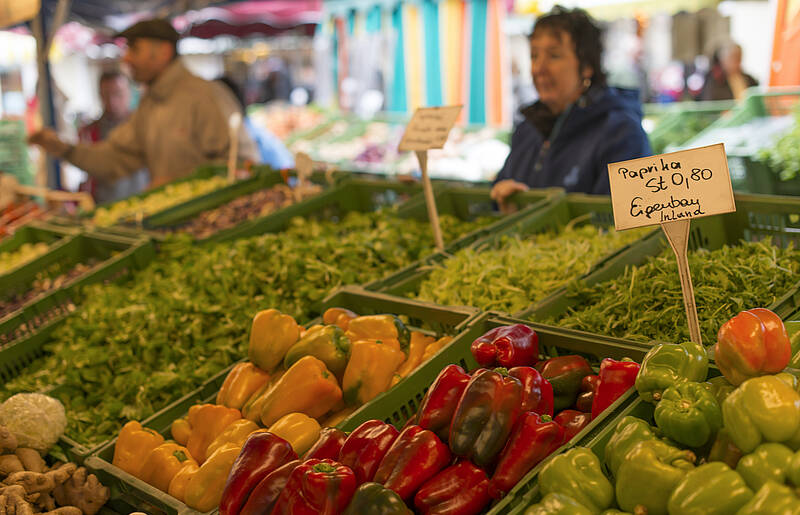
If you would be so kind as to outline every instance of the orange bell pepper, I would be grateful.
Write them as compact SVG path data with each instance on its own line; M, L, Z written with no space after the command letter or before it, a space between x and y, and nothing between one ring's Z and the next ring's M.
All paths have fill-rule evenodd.
M138 421L130 421L123 426L117 439L114 450L112 464L129 473L134 476L139 477L141 469L148 454L154 449L164 442L164 438L154 430L142 427Z
M412 372L423 362L423 355L427 346L435 342L435 338L423 334L417 331L411 331L408 355L406 359L400 366L395 373L390 386L393 386Z
M185 503L185 494L187 486L193 476L199 469L199 465L193 459L193 461L180 470L172 479L169 484L168 491L169 495Z
M202 512L207 512L219 506L227 479L235 461L241 450L241 446L230 443L224 445L208 458L190 478L185 490L184 501L188 506Z
M197 464L186 448L175 443L163 443L151 451L145 459L140 472L139 478L149 484L167 493L170 484L175 475L184 467Z
M189 409L188 420L192 431L186 446L191 454L201 466L206 461L208 447L231 423L241 419L241 413L237 409L211 404L194 405Z
M322 318L325 325L336 325L347 332L350 320L359 317L356 313L344 308L333 307L328 309L324 312Z
M218 436L214 440L208 447L206 452L209 456L226 443L234 443L241 446L253 432L261 430L256 423L246 419L239 419L232 423Z
M250 362L243 362L234 366L228 374L216 397L216 404L223 405L230 408L241 409L252 394L259 389L269 381L269 374L256 366Z
M175 419L171 425L171 434L174 440L179 444L185 446L187 445L191 432L191 427L186 417Z

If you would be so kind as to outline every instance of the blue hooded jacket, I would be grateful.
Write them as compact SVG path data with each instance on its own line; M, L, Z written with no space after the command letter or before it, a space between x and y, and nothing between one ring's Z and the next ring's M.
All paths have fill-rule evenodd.
M641 126L642 112L637 93L632 90L593 87L559 117L554 117L540 101L520 110L526 118L517 125L512 136L510 152L495 182L509 178L533 188L562 187L568 191L596 194L610 194L607 164L652 155L647 136ZM550 134L550 141L546 141L543 131Z

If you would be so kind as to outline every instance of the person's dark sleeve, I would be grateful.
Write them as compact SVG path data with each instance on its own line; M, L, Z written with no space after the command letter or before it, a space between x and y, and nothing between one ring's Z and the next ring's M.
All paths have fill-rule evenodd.
M592 189L593 194L610 194L608 171L608 164L653 155L647 136L640 123L629 117L625 117L605 130L607 135L606 144L600 152L595 182Z
M510 145L510 150L502 168L501 168L493 182L493 184L508 179L513 179L514 173L519 167L519 149L521 148L522 144L521 124L518 124L512 133Z

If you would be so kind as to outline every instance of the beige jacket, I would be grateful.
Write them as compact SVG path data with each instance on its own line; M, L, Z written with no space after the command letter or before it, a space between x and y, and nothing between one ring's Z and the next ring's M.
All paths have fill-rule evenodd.
M192 75L177 58L165 70L142 97L138 108L127 121L113 130L105 141L92 144L77 144L63 157L91 175L112 180L127 176L144 167L149 168L152 188L189 174L200 165L226 161L229 143L228 117L237 107L237 102L224 85L207 81ZM255 159L255 145L243 129L240 133L239 159Z

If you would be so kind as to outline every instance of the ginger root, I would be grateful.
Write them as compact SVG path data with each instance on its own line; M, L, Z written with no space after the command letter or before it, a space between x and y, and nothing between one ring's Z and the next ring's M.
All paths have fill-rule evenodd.
M5 500L1 505L3 510L1 513L5 513L9 515L33 515L34 511L33 506L27 497L24 488L20 485L13 485L0 489L0 500Z
M25 470L23 465L19 458L16 455L12 454L10 455L4 455L0 456L0 477L9 475L17 472L21 472Z
M4 426L0 424L0 454L6 454L13 453L16 449L18 445L17 439L13 433Z
M3 482L10 486L20 485L27 494L43 492L50 492L56 487L52 477L42 473L24 471L22 472L16 472L8 476Z
M22 464L25 470L34 472L43 473L47 471L47 466L44 460L41 456L38 451L30 448L17 448L15 454Z
M82 511L78 508L74 506L64 506L57 508L40 515L82 515Z
M94 474L89 474L84 467L79 467L67 481L57 486L53 493L57 503L62 506L74 506L80 509L84 515L95 515L110 497L110 492L108 488L103 486Z

